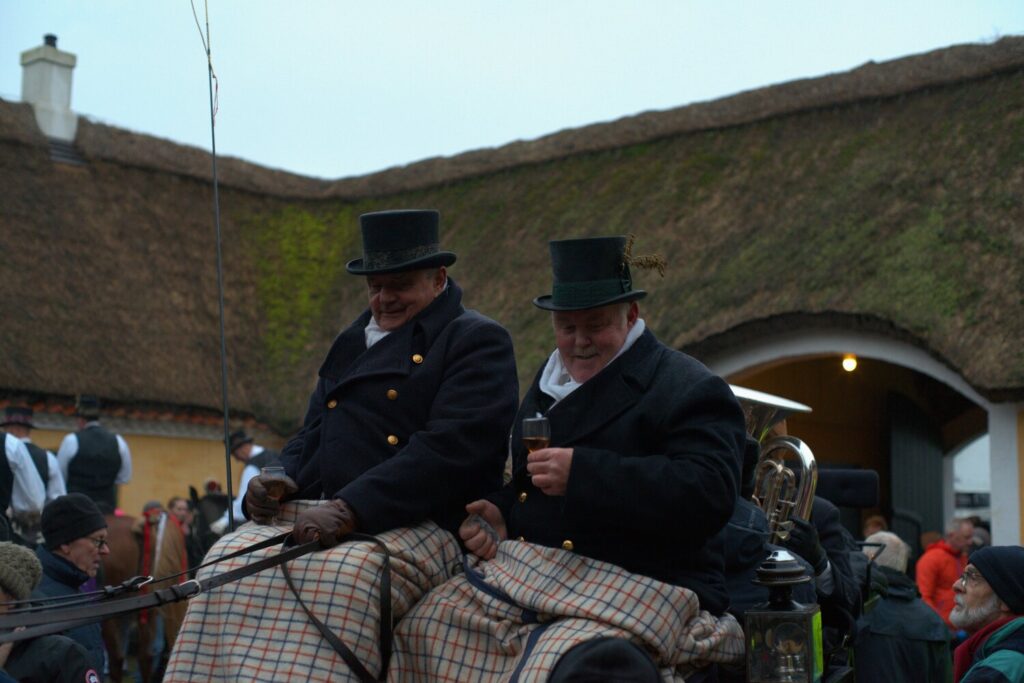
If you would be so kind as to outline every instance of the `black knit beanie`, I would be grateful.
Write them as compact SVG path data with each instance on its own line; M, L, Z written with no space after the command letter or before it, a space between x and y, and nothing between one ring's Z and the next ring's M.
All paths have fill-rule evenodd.
M977 550L970 555L969 562L975 566L993 589L995 593L1009 608L1015 614L1024 616L1024 546L989 546Z
M80 493L71 493L57 498L44 507L41 520L42 531L46 548L52 550L62 545L86 536L95 531L108 527L105 518L95 503L88 497Z

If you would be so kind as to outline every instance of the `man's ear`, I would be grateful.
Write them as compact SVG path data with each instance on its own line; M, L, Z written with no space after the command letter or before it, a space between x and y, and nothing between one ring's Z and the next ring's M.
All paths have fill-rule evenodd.
M999 612L1006 614L1004 615L1009 615L1013 614L1012 610L1008 607L1009 606L997 597Z
M433 278L433 284L435 292L435 295L440 293L444 286L447 278L446 266L439 266L437 269Z

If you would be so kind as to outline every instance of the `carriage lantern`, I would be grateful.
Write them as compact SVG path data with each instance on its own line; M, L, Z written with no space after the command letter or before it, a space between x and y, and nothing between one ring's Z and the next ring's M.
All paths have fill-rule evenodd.
M755 584L766 586L769 590L769 601L756 606L745 613L747 680L751 683L813 683L821 680L823 669L821 614L817 604L806 605L792 601L792 586L810 581L803 567L787 550L777 550L772 552L756 571Z

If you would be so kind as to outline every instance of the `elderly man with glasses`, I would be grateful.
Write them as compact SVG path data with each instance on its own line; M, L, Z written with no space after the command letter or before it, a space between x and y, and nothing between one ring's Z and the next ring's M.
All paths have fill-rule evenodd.
M107 521L94 501L82 493L72 493L56 498L44 507L41 521L44 543L37 547L36 554L43 568L43 576L39 585L32 593L32 598L52 598L78 595L83 584L97 576L103 557L111 553L107 541ZM92 668L103 671L104 649L100 624L94 623L73 628L62 633L80 644L87 650Z
M979 549L971 555L971 561L961 576L953 585L955 605L949 617L953 624L971 634L969 638L957 648L954 654L954 680L959 683L1007 683L1024 681L1024 549L1020 546L993 546Z

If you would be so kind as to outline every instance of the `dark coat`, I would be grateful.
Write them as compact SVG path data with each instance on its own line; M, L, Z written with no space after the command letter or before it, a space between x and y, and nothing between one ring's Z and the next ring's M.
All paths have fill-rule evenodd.
M322 365L301 431L282 449L282 464L301 489L292 499L341 498L356 514L360 531L375 533L432 519L453 532L465 517L464 505L501 485L510 422L518 399L518 383L511 339L506 330L495 322L461 305L462 291L450 278L447 290L411 320L366 350L364 330L372 315L368 309L338 336Z
M972 665L959 683L1018 683L1024 679L1024 617L1017 617L989 635L975 653Z
M102 679L102 669L95 669L86 650L78 643L68 637L57 635L46 635L16 643L4 668L19 683L99 683Z
M703 608L720 615L729 603L724 583L721 541L714 537L730 518L736 496L745 437L743 413L728 385L693 358L663 346L648 329L631 348L558 404L538 389L542 368L524 399L512 431L513 481L491 499L502 510L510 538L521 536L528 541L551 547L571 547L575 552L696 591ZM533 486L526 470L527 451L520 438L523 417L544 413L551 419L551 446L574 448L566 496L548 496Z
M729 610L742 624L746 610L768 601L769 595L768 588L751 582L756 576L756 570L771 552L782 548L770 544L767 519L763 511L750 500L738 498L731 519L721 532L725 555L725 576L730 604ZM813 568L802 558L794 553L794 558L803 565L810 582L794 585L792 599L803 604L816 604L816 594L813 582Z
M855 541L842 525L838 508L828 500L815 496L812 503L811 521L818 533L820 543L827 555L831 566L834 589L830 596L821 596L821 603L827 620L827 609L831 605L844 610L854 619L860 614L861 600L861 591L850 564L849 553L860 551Z
M78 595L80 587L89 579L88 575L73 564L40 545L36 550L36 554L42 566L43 572L40 583L32 593L32 597L40 599ZM104 656L104 644L102 638L100 623L93 623L75 627L61 633L77 642L87 651L91 667L97 671L103 672Z
M952 674L949 644L949 632L941 618L921 600L915 582L904 573L888 567L874 566L871 571L883 573L888 583L887 594L878 600L873 609L858 620L858 635L855 645L856 681L867 683L890 680L908 683L939 683L949 680Z

